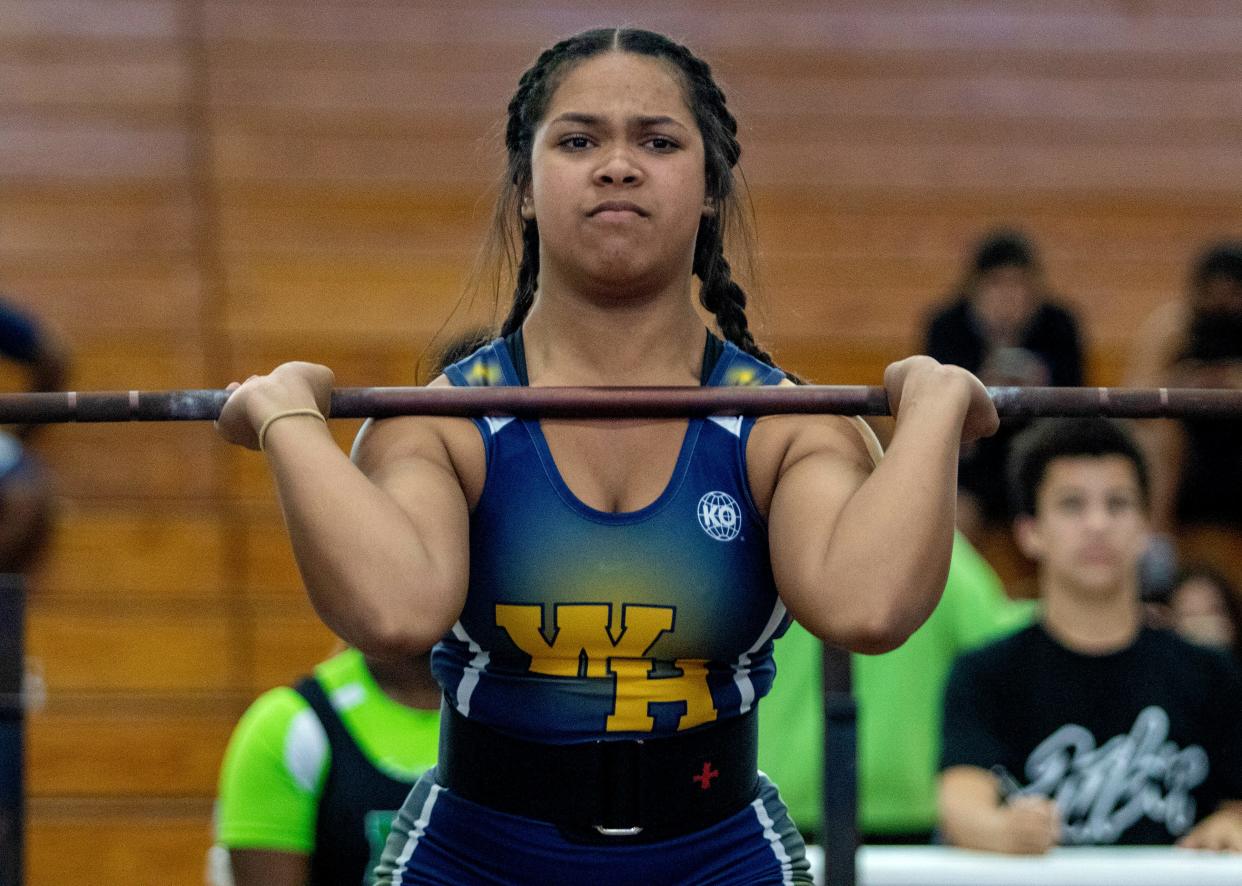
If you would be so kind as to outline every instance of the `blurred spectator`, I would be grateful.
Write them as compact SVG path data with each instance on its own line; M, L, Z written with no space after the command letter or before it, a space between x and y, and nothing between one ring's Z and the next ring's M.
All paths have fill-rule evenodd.
M1050 294L1034 246L1021 233L997 230L979 243L962 279L946 303L929 319L923 351L941 362L959 365L976 374L987 385L1077 386L1083 384L1083 350L1075 317ZM958 525L977 546L983 527L1007 526L1009 515L1003 470L1010 441L1021 425L1006 419L997 434L964 448L959 469Z
M1146 469L1136 444L1120 425L1104 419L1062 420L1036 423L1013 444L1011 472L1019 514L1014 527L1023 550L1037 562L1042 605L1042 622L957 659L946 688L940 805L942 831L951 842L968 848L1017 853L1042 853L1057 844L1179 844L1191 847L1242 851L1242 673L1225 657L1187 642L1173 632L1144 626L1138 586L1138 564L1148 533Z
M1242 426L1242 419L1200 419L1141 423L1137 432L1152 465L1152 520L1157 533L1176 534L1183 558L1212 564L1225 573L1236 588L1242 580ZM1209 247L1197 260L1190 275L1187 298L1162 306L1150 315L1137 336L1125 382L1134 387L1179 387L1242 388L1242 242L1222 242Z
M930 843L936 820L936 778L940 744L941 692L950 666L958 653L1027 623L1032 606L1008 601L994 571L960 534L956 539L944 596L927 622L901 648L879 656L852 656L853 690L859 705L859 822L865 840L874 843ZM823 744L822 643L795 623L775 647L779 678L760 706L760 768L780 785L780 793L798 827L813 842L821 832Z
M1233 657L1238 664L1242 666L1242 605L1237 594L1223 574L1208 566L1192 566L1183 571L1168 596L1166 603L1170 625L1181 635L1192 642L1219 650Z
M53 496L48 475L25 446L40 426L24 425L0 430L0 573L24 573L30 570L46 542L52 525ZM64 389L67 371L67 349L50 329L10 303L0 300L0 357L19 365L26 377L24 389L30 391L52 391Z
M222 766L216 816L217 845L211 860L212 886L337 886L341 884L370 884L393 818L420 774L436 764L441 693L431 674L428 654L406 662L379 662L349 648L317 666L314 673L291 688L276 688L262 695L245 713L233 734Z

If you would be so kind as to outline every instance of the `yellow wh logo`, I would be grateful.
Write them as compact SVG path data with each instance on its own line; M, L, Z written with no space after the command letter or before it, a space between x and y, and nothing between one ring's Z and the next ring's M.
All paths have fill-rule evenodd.
M609 732L648 732L655 728L649 705L664 702L683 702L686 706L677 726L680 731L717 719L708 684L704 660L682 659L671 662L678 674L653 676L657 659L647 657L659 637L673 630L674 612L672 607L624 604L618 607L619 618L615 618L613 604L555 604L550 642L542 631L543 606L536 604L496 604L496 625L504 629L517 647L531 657L530 672L568 678L614 678L614 708L605 725Z

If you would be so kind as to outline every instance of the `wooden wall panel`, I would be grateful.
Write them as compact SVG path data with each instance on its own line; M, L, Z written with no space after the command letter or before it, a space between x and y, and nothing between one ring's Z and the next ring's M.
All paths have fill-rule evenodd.
M177 599L218 599L226 595L225 538L218 514L175 511L149 506L141 510L123 506L99 509L71 505L60 517L58 530L44 565L36 580L40 595L77 596L98 600L99 595Z
M147 693L207 693L238 688L244 678L235 628L219 606L161 606L151 602L134 603L106 598L109 589L100 588L99 597L88 602L42 601L36 596L30 608L28 630L28 653L40 661L50 694L106 692L129 696Z
M38 713L28 720L27 790L32 797L165 797L210 796L215 792L223 750L237 721L234 709L226 706L217 715L200 711L167 713L156 710L133 711L123 718L113 713Z
M134 886L157 886L202 883L206 856L212 838L210 808L199 804L189 808L178 805L169 810L159 807L61 803L32 805L28 836L27 881L32 884L56 883L60 886L101 886L107 884Z

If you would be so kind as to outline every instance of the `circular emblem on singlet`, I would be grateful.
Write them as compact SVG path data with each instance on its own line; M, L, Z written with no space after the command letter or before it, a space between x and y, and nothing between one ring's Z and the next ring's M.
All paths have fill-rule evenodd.
M731 541L739 534L741 526L741 513L736 501L726 493L718 491L707 492L700 500L697 509L698 519L704 531L714 539L724 542Z

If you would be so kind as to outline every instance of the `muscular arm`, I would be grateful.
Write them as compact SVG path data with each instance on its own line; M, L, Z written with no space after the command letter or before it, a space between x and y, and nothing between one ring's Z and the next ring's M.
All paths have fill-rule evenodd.
M890 397L898 402L896 428L889 451L874 469L862 436L839 419L787 420L789 430L769 436L784 443L783 450L765 453L779 464L769 511L769 534L774 574L782 597L793 616L814 634L858 652L879 653L899 646L932 612L944 587L953 541L958 449L965 421L981 395L985 411L992 408L980 383L960 368L943 366L920 357L890 384Z
M420 418L395 418L370 426L357 448L357 467L340 450L323 423L312 416L298 415L279 419L269 426L264 446L298 565L312 602L323 621L347 642L380 659L424 652L450 629L463 606L468 569L468 511L465 493L449 450L474 429L464 421ZM322 367L288 363L263 379L251 379L233 395L249 393L234 409L245 414L222 414L221 429L230 440L254 446L254 431L268 417L286 409L325 404L331 388L331 373Z

